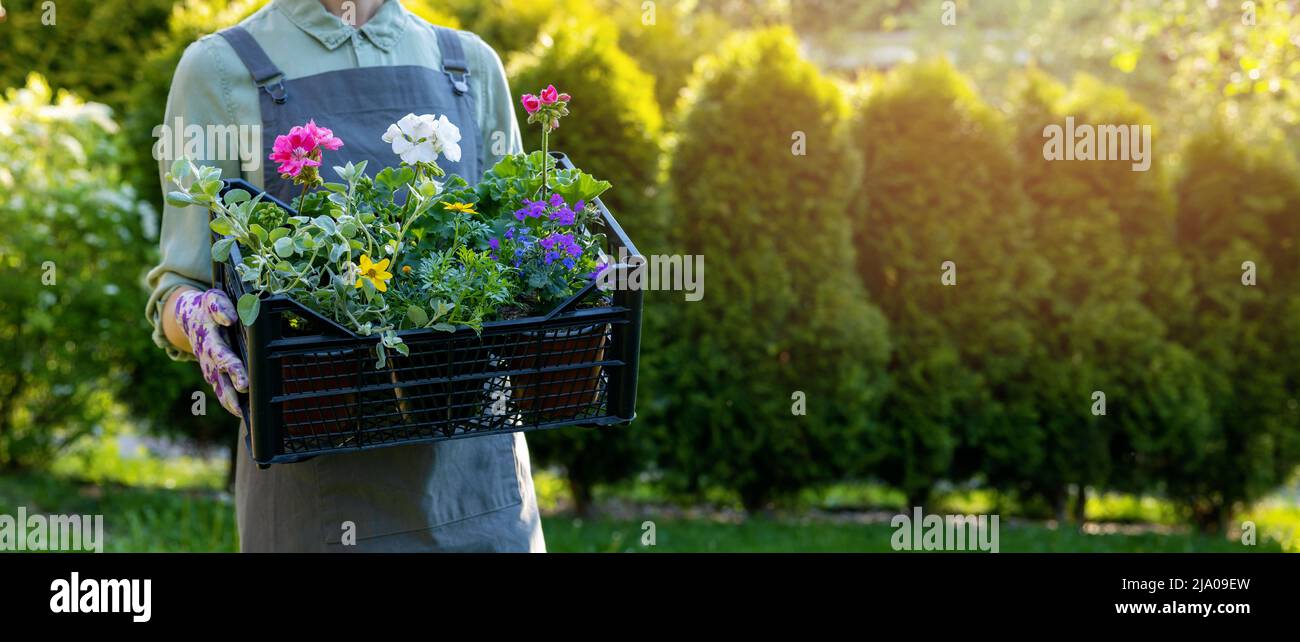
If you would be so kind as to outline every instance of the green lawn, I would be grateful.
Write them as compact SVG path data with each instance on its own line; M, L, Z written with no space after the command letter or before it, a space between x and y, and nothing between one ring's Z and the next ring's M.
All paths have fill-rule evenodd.
M543 522L548 549L554 552L890 552L893 530L888 523L854 524L762 518L751 518L737 524L705 520L654 520L655 546L642 545L642 520L582 520L567 516L553 516ZM1206 552L1281 551L1280 546L1272 540L1250 548L1224 539L1185 534L1089 535L1074 529L1053 529L1037 524L1001 524L999 542L1000 552Z
M15 476L0 476L0 514L15 515L18 506L24 506L28 514L36 512L67 514L104 514L105 552L166 551L237 551L233 500L229 495L209 490L182 491L163 488L137 488L108 483L100 485L76 483L38 473Z
M789 552L858 552L889 551L893 530L886 522L860 523L834 513L821 512L741 518L727 511L689 519L677 516L681 511L668 511L652 506L642 509L620 509L628 517L581 520L565 514L548 513L543 522L548 549L557 552ZM229 495L217 491L130 487L106 482L95 484L79 483L43 474L0 476L0 514L15 514L18 506L25 506L29 512L104 514L107 551L236 551L233 503ZM1001 523L999 544L1002 552L1034 551L1163 552L1227 551L1281 551L1279 542L1262 536L1259 546L1247 547L1224 539L1184 533L1084 534L1070 528L1053 529L1039 523L1015 521ZM655 546L642 546L642 523L648 519L654 522ZM555 485L543 475L538 484L549 489Z

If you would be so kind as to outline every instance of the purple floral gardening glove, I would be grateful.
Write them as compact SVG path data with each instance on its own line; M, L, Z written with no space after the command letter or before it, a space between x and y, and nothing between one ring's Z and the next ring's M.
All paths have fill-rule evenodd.
M248 388L248 377L244 366L237 355L225 341L220 331L220 326L230 326L236 322L237 316L236 308L224 292L214 289L203 291L187 291L178 296L175 311L178 324L185 333L201 367L204 378L213 388L222 406L234 415L242 417L236 392L246 392Z

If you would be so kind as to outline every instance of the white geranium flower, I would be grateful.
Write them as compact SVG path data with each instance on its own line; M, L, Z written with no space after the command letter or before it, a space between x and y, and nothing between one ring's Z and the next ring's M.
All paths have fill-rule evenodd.
M459 128L442 115L437 118L432 125L441 144L441 151L447 159L453 162L459 162L461 158L461 149L459 145L461 138Z
M440 153L453 162L459 162L461 155L459 129L444 116L406 114L397 123L390 125L382 137L383 141L391 144L393 152L408 164L422 163L435 163Z

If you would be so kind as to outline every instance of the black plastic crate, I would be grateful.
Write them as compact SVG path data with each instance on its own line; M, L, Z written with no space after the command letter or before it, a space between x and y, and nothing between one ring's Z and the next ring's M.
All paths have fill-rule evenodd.
M363 337L281 295L263 299L260 312L252 327L236 322L226 336L248 367L249 393L240 396L251 457L260 464L290 463L318 455L493 434L574 426L624 425L634 420L643 296L640 290L617 289L604 294L592 284L543 316L485 323L480 334L465 326L454 332L427 329L399 332L411 353L406 357L388 349L388 366L375 369L377 336ZM234 302L248 290L233 268L242 259L236 243L227 261L213 265L214 281ZM604 203L594 200L604 220L608 254L616 258L623 247L629 257L638 252ZM255 195L260 191L241 179L227 179L220 194L237 187ZM603 295L613 298L608 306L578 307ZM566 156L556 153L557 163L564 169L573 168ZM293 212L286 204L264 194L263 199Z

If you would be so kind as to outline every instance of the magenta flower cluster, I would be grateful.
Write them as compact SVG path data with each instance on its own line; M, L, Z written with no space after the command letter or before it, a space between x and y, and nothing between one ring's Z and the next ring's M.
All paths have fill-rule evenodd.
M312 120L303 125L293 127L287 134L277 136L273 145L273 151L268 158L278 164L277 170L283 177L298 179L305 169L319 167L321 163L322 150L336 150L343 146L343 142L335 136L330 129L319 126Z

